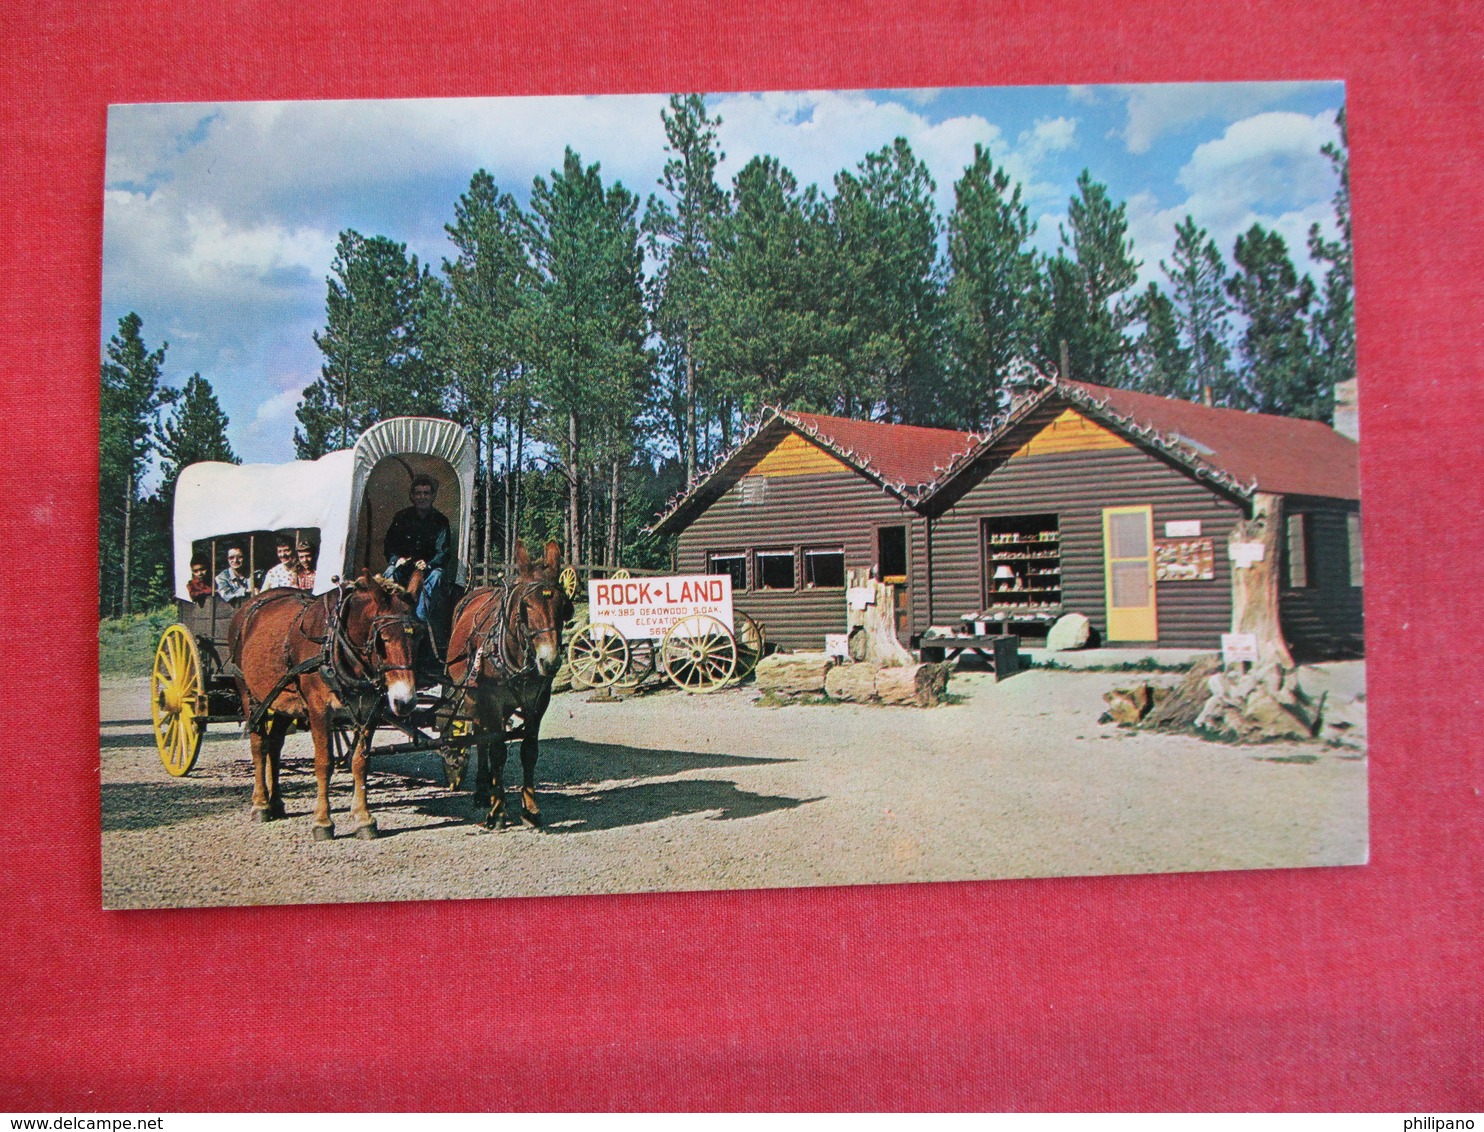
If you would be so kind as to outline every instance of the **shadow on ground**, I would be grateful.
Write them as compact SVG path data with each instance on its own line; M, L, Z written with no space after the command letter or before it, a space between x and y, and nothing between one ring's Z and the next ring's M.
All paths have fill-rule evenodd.
M741 789L733 782L721 779L692 779L662 782L624 782L604 788L582 790L582 785L626 780L669 777L683 772L768 765L795 760L667 750L560 739L544 741L537 775L539 799L546 831L556 833L589 832L650 823L675 816L716 811L713 820L734 820L797 807L820 799L764 795ZM473 766L460 793L417 804L417 813L440 817L475 816L472 798ZM516 789L522 779L517 746L512 745L504 774L508 804L517 805Z
M132 783L102 784L101 827L103 832L155 829L198 818L209 817L240 808L245 811L250 803L252 789L250 781L244 784L222 784L195 782L179 785L163 783Z

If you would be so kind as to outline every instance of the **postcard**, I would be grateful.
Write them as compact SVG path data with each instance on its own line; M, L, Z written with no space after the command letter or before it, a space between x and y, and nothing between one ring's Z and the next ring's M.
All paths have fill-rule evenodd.
M1364 864L1368 845L1359 431L1344 86L1302 82L111 106L104 199L99 575L103 905L117 909L789 887Z

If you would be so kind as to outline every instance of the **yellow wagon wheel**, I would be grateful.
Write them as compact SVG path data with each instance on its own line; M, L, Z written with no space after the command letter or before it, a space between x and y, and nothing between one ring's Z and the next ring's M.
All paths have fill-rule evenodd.
M578 576L576 570L571 566L567 566L559 574L559 583L569 598L575 598L578 588Z
M738 651L736 639L722 622L708 615L693 615L681 619L671 626L662 641L660 652L660 662L667 677L678 687L690 692L710 692L722 687L732 678L737 666Z
M610 577L614 580L625 580L631 577L630 571L626 568L618 568L611 573Z
M739 683L752 673L764 652L766 644L765 632L762 625L750 616L740 611L735 611L735 622L738 657L734 679Z
M568 655L574 688L600 688L612 685L625 675L629 665L630 653L628 643L620 631L609 625L599 623L586 625L574 635L569 644Z
M192 769L198 756L205 729L208 709L201 658L195 638L183 624L173 624L164 631L157 648L151 674L151 713L158 751L163 765L171 776L184 776Z

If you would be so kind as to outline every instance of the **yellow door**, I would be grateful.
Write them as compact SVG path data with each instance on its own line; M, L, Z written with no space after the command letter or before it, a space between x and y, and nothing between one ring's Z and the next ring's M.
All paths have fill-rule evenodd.
M1153 543L1152 510L1150 506L1105 508L1103 514L1108 641L1154 641L1158 638Z

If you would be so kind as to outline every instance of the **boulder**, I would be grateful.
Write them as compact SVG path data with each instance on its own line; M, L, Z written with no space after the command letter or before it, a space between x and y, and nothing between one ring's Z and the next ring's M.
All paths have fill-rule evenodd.
M827 672L838 662L822 653L773 654L760 660L755 670L754 678L759 689L783 698L801 695L818 695L824 692Z
M1106 693L1103 698L1108 705L1107 715L1111 722L1123 725L1134 725L1139 723L1150 709L1153 703L1152 690L1148 684L1141 684L1126 688L1115 689Z
M924 707L937 707L945 693L951 665L945 663L924 663L903 667L884 667L876 673L875 693L883 703Z
M1079 613L1069 613L1058 619L1052 626L1048 633L1045 647L1047 652L1054 652L1082 648L1087 645L1091 634L1091 624L1087 617Z

